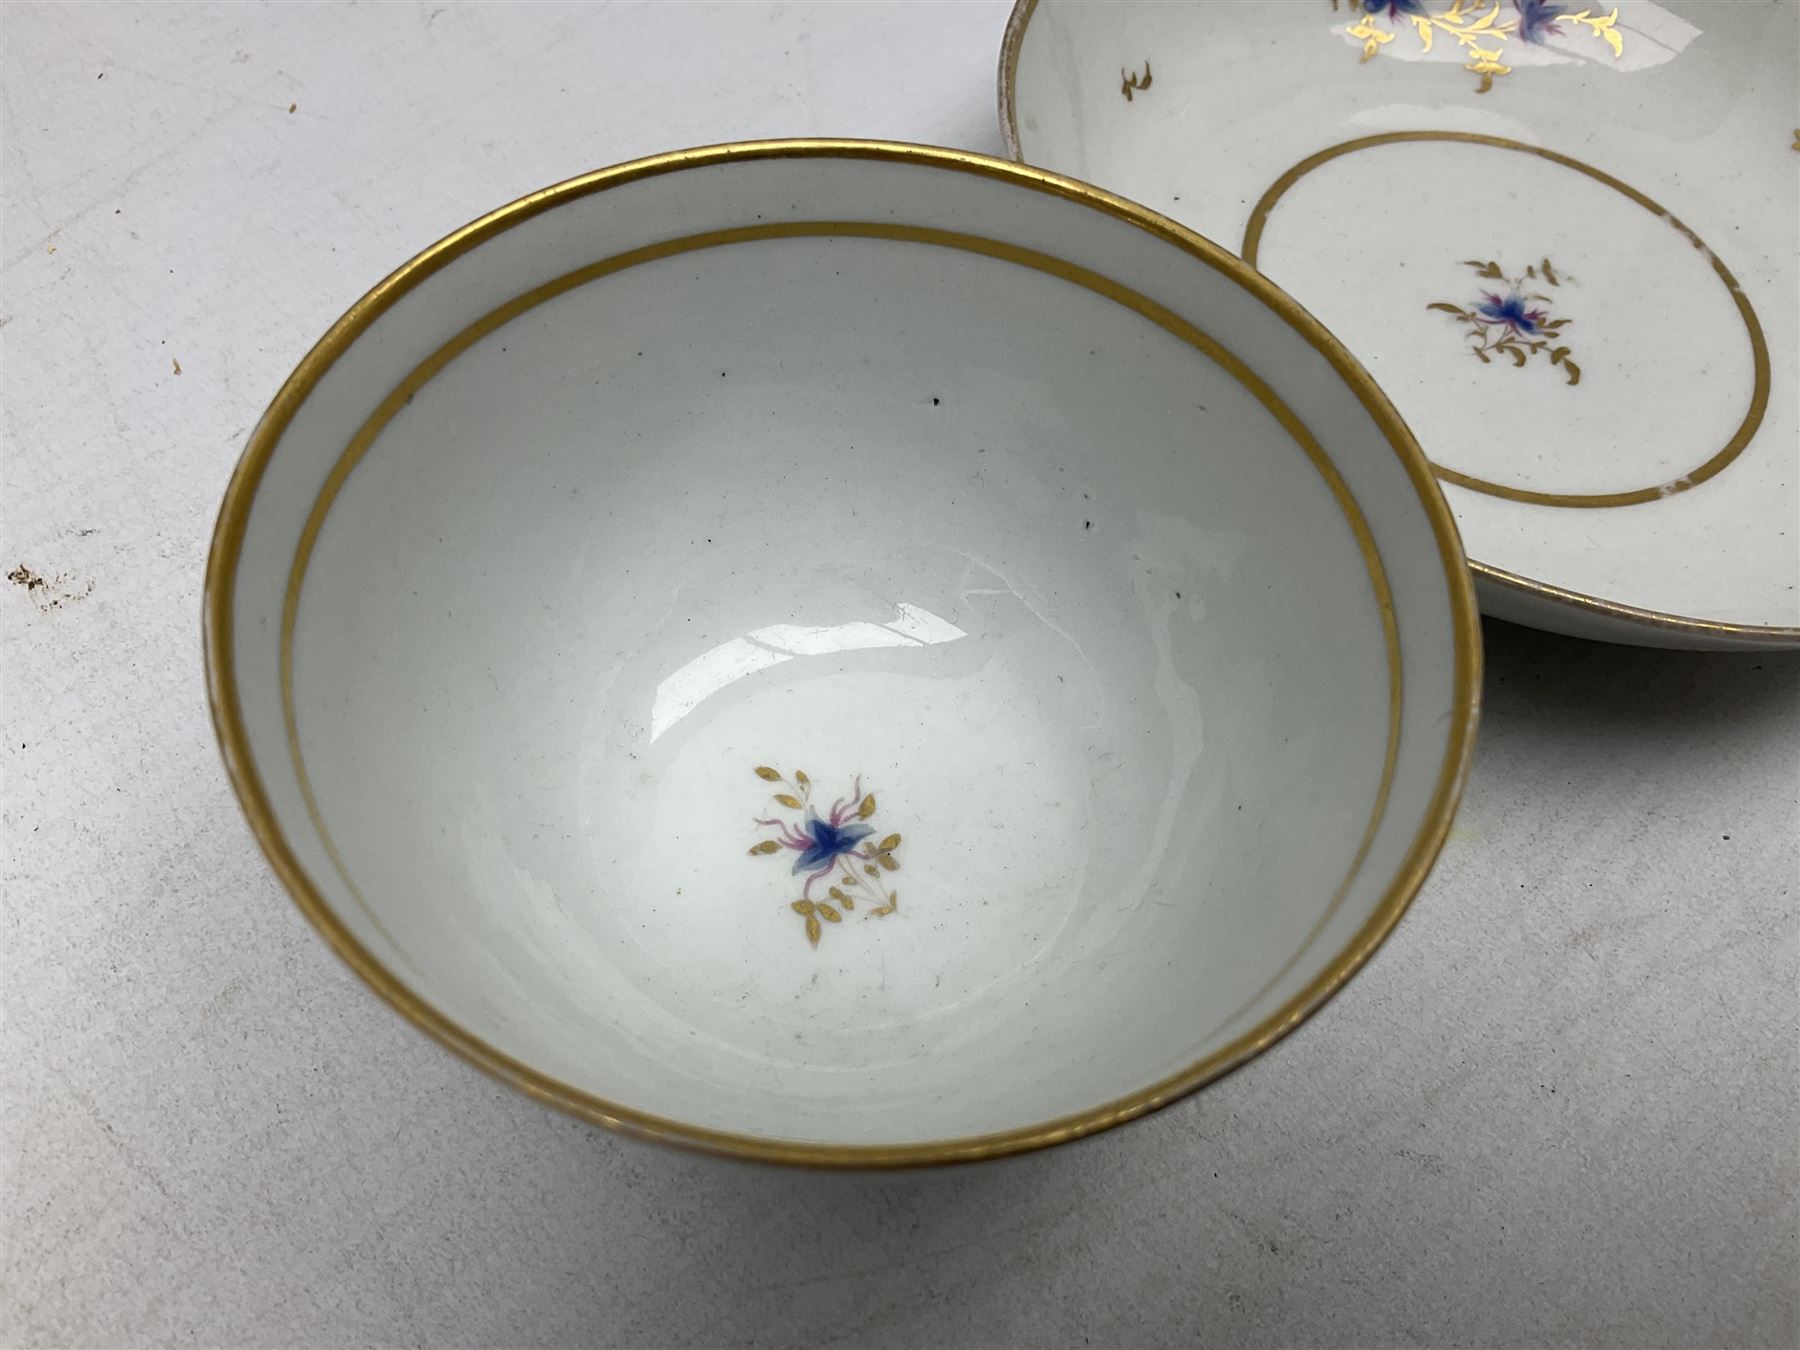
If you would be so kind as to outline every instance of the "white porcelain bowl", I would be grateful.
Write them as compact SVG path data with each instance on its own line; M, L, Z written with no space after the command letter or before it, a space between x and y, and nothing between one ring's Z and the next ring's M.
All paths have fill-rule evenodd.
M1065 179L972 155L862 142L774 142L684 152L606 170L519 200L430 248L372 290L305 358L255 432L226 497L207 577L207 652L219 736L252 827L304 912L376 991L450 1048L536 1097L625 1131L739 1156L852 1167L970 1159L1055 1143L1137 1116L1230 1069L1297 1024L1369 957L1419 887L1447 829L1469 753L1478 693L1478 630L1457 534L1423 457L1369 377L1301 310L1241 262L1168 221Z

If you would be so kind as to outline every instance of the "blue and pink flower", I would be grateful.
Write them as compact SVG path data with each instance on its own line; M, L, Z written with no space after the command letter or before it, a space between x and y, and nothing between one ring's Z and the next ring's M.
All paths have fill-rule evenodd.
M1570 13L1569 7L1561 4L1549 3L1545 0L1514 0L1519 16L1519 35L1525 41L1541 45L1548 36L1561 36L1561 31L1557 25L1558 21Z
M865 919L883 917L897 912L898 892L886 884L886 876L901 867L895 855L903 840L897 832L875 840L876 828L871 822L877 810L875 793L864 791L861 776L855 779L852 792L824 811L813 805L813 781L804 771L795 771L791 780L766 764L753 770L765 783L773 784L772 802L792 814L755 819L755 825L771 832L749 848L750 855L773 856L788 850L796 854L790 874L806 878L799 897L788 906L803 919L808 942L816 948L827 925L841 925L850 912L860 912ZM815 900L812 890L824 880L827 894Z
M1540 332L1540 327L1549 317L1545 309L1527 309L1525 300L1520 290L1514 289L1503 296L1493 292L1483 292L1483 299L1476 307L1475 313L1481 323L1493 325L1503 325L1516 334L1535 337Z
M1462 262L1482 280L1500 283L1500 289L1479 289L1477 299L1467 306L1450 301L1433 301L1425 308L1451 316L1463 329L1468 351L1486 366L1503 357L1515 368L1522 368L1541 356L1561 371L1570 386L1579 384L1582 373L1563 330L1575 321L1566 315L1553 314L1561 287L1571 279L1546 256L1511 275L1494 259L1466 259Z
M812 883L832 871L839 858L856 852L858 845L875 832L872 827L846 818L861 800L860 781L854 797L835 804L826 818L810 810L799 826L774 818L757 819L757 825L777 827L776 841L783 847L800 853L792 868L792 874L810 873L803 896L809 897Z

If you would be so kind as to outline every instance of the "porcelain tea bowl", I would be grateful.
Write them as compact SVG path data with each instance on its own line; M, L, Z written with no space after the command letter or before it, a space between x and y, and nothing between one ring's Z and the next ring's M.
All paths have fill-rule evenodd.
M1243 1062L1303 1020L1370 956L1420 887L1446 832L1467 763L1478 702L1479 630L1455 526L1418 448L1368 375L1303 311L1237 259L1165 219L1067 179L974 155L873 142L741 144L665 155L575 179L506 206L421 253L370 292L306 356L253 434L225 499L206 580L209 686L226 763L255 834L304 914L375 992L447 1047L532 1096L623 1132L737 1157L835 1167L902 1166L993 1157L1080 1137L1152 1110Z

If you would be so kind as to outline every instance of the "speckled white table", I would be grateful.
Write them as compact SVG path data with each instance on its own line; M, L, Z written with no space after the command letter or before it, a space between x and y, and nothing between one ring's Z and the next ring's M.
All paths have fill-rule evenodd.
M4 559L45 583L0 585L4 858L0 869L0 1343L37 1345L1078 1344L1793 1346L1800 1331L1800 917L1800 662L1613 650L1490 625L1485 735L1459 825L1429 886L1373 965L1298 1034L1236 1076L1146 1122L1080 1146L952 1175L832 1178L734 1167L638 1147L534 1106L436 1050L367 993L312 934L263 867L216 764L199 671L199 580L217 499L251 422L310 341L392 263L493 205L587 168L678 145L785 133L873 135L998 150L991 89L1004 4L666 4L567 8L443 5L0 7Z

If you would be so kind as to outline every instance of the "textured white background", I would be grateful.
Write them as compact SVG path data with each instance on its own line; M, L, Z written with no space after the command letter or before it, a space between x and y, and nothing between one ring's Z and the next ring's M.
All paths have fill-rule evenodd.
M1149 1121L1074 1148L953 1175L841 1179L740 1168L637 1147L532 1105L441 1053L365 992L312 934L265 870L224 784L203 703L199 639L200 573L217 500L249 426L305 347L369 284L416 249L500 202L585 169L683 144L779 134L862 134L998 150L991 89L1004 4L7 6L2 10L4 567L25 564L48 586L2 585L4 857L0 862L0 1344L1248 1344L1793 1345L1800 1334L1800 924L1796 917L1800 667L1793 659L1633 653L1491 626L1485 734L1459 826L1420 901L1370 968L1300 1033L1235 1077Z

